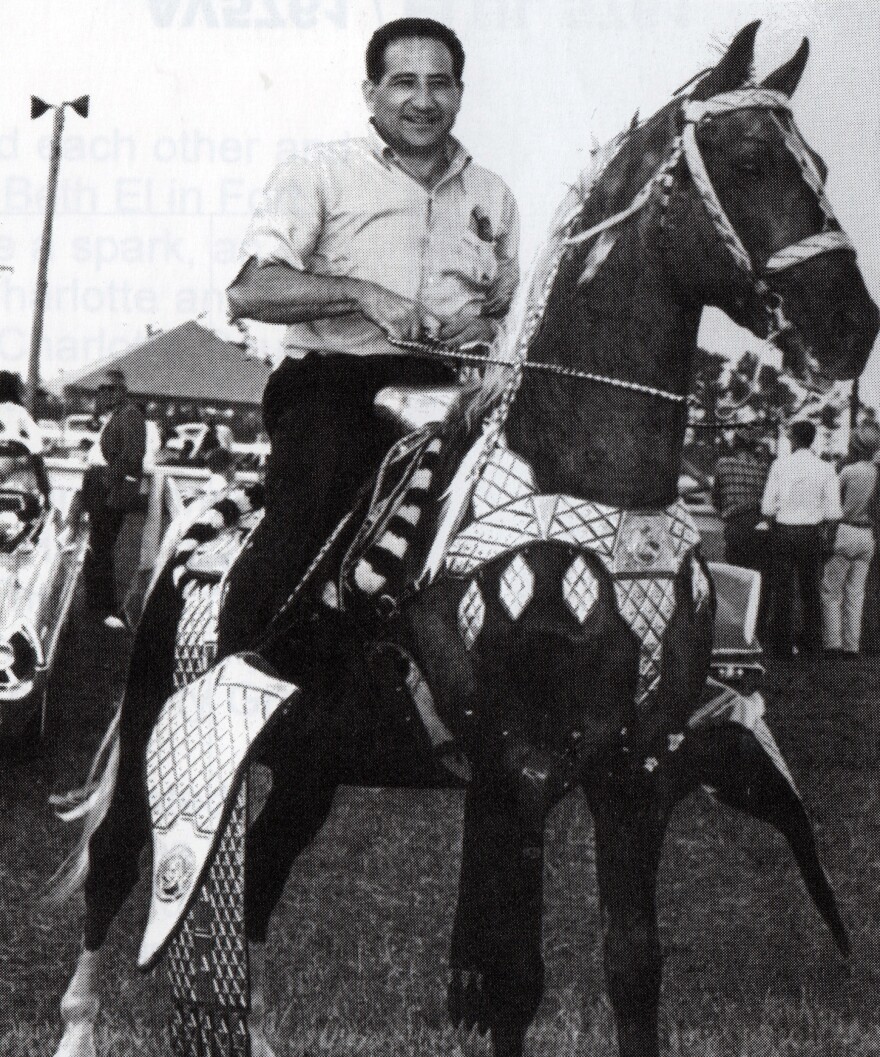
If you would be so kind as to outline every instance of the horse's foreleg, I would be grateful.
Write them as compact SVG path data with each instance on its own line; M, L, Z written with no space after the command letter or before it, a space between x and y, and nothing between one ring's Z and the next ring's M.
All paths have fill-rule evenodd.
M245 866L245 917L247 938L250 943L265 943L270 917L280 898L295 859L310 843L323 825L331 809L337 783L335 773L320 752L320 735L298 745L290 743L296 738L296 730L278 737L272 744L272 756L260 758L272 771L272 785L263 807L247 834ZM309 748L314 750L309 760Z
M55 1057L96 1057L94 1028L99 1008L99 996L97 982L100 952L83 949L80 954L75 972L62 999L61 1010L63 1033Z
M525 1036L542 996L544 971L541 948L543 861L543 839L522 824L511 794L479 776L466 793L462 861L458 901L451 945L451 978L448 997L449 1010L454 1023L491 1031L497 1057L521 1057Z
M597 870L603 922L606 983L617 1021L620 1057L659 1057L658 1008L662 971L662 958L658 935L655 898L657 873L668 814L664 813L652 799L652 792L633 788L631 784L615 783L591 799L595 824Z
M331 809L336 783L331 771L316 770L314 758L306 769L304 745L296 746L296 751L287 751L286 739L279 738L280 745L273 746L272 757L264 761L273 771L272 786L262 810L247 834L245 866L245 929L248 940L251 969L251 1002L247 1021L251 1057L275 1057L265 1037L265 944L270 917L281 896L294 861L319 831Z
M247 1019L248 1036L250 1045L250 1057L275 1057L275 1053L269 1045L265 1035L265 1024L266 1006L264 985L266 976L266 950L265 943L248 943L251 982L250 1007Z

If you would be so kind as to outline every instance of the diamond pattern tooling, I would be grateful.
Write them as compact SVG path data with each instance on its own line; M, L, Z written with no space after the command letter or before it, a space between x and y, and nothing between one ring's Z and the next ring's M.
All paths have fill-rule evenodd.
M473 500L474 517L479 518L511 501L535 493L535 484L531 468L526 462L502 444L498 444L493 450L474 489Z
M173 1004L171 1028L172 1052L176 1057L187 1057L194 1053L221 1054L225 1057L248 1057L247 1016L250 1006L249 966L244 926L244 846L247 812L247 791L243 783L214 858L196 898L169 947L168 972ZM200 1040L203 1050L195 1048L195 1038Z
M482 627L485 615L485 603L476 581L472 581L461 600L458 609L458 620L459 630L467 649L471 649L479 634Z
M246 655L229 657L173 695L164 706L147 746L146 778L153 833L153 897L139 961L142 966L152 962L175 929L210 856L226 800L237 781L251 744L281 704L297 689L249 663Z
M620 612L633 629L641 644L639 664L639 678L636 695L636 703L639 707L644 705L659 683L661 662L662 638L675 607L674 582L669 578L619 578L614 583Z
M599 592L599 582L582 556L578 554L563 577L562 591L564 600L573 614L580 623L584 624L588 615L598 600Z
M207 670L213 662L216 649L216 631L221 589L220 583L201 583L196 580L188 580L183 587L184 607L178 627L175 649L174 688L178 690L187 685Z
M534 574L522 555L517 554L501 575L499 585L499 593L500 599L510 616L512 620L517 620L524 610L533 596L534 584Z

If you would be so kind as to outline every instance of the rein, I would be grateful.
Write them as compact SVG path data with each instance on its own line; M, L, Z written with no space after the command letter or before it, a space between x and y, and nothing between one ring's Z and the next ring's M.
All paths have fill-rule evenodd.
M425 356L451 360L478 365L495 365L517 369L526 369L542 371L564 377L618 387L678 403L689 403L692 397L625 380L542 361L512 360L464 351L470 347L477 347L480 343L468 346L457 347L440 342L428 342L398 339L387 337L387 341L393 346Z

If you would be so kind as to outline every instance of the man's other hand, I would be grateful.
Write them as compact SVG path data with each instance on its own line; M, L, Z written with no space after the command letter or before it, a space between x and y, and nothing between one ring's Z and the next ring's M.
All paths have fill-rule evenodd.
M382 329L389 337L401 340L419 340L427 337L436 338L440 335L441 325L440 320L415 302L373 283L362 281L357 284L356 301L359 309L363 315Z

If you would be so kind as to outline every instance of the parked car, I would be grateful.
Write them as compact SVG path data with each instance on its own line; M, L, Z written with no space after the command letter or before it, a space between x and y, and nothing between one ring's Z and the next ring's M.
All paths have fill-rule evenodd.
M65 517L51 497L47 504L41 493L0 485L0 743L18 739L39 740L48 728L48 688L57 647L83 563L88 539L88 526L75 511Z
M64 447L63 438L64 436L61 424L56 421L47 419L42 419L37 422L42 438L44 454L49 454L58 451Z
M199 459L204 454L203 447L209 428L209 424L202 422L180 424L175 427L174 434L165 445L166 451L187 462ZM237 458L240 468L251 468L263 465L268 454L270 446L268 440L259 439L252 442L240 442L233 440L228 425L216 426L222 446L227 447Z
M207 433L208 427L206 423L197 422L180 424L174 427L174 434L168 440L165 446L167 451L174 453L183 459L191 459L197 455Z

